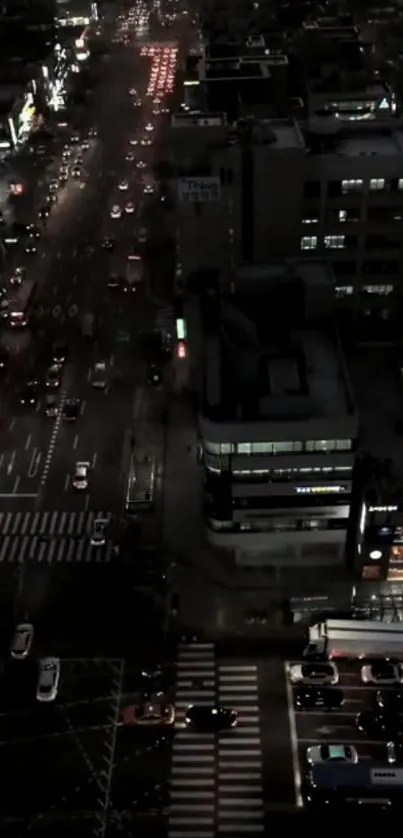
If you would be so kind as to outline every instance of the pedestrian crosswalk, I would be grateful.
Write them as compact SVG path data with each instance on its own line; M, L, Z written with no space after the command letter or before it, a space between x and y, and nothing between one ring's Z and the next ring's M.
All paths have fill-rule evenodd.
M177 652L176 709L176 726L172 755L168 838L214 838L218 835L236 837L264 834L264 814L262 776L262 758L258 696L257 666L217 662L214 644L193 642L181 644ZM188 731L184 726L185 710L191 704L210 706L216 704L237 708L238 712L238 727L217 734Z
M90 542L90 536L93 530L95 519L110 519L108 512L68 512L61 511L39 512L28 511L26 512L0 512L0 563L23 563L28 562L49 563L107 563L113 559L113 545L109 538L104 545L93 547Z

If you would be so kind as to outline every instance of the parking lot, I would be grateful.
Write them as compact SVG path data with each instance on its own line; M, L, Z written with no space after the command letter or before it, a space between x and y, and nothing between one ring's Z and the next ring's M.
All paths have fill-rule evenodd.
M107 801L109 809L153 818L156 830L166 802L164 783L170 750L169 734L163 735L160 729L139 729L122 725L122 708L136 700L135 665L125 673L125 663L120 659L62 660L60 682L56 701L42 704L36 700L38 665L34 658L23 661L4 660L0 683L0 781L3 791L0 806L0 822L11 836L15 827L14 818L20 829L25 818L42 834L51 822L55 828L61 818L68 818L77 835L92 829Z
M338 664L339 676L338 686L344 693L344 704L340 710L325 711L320 709L314 710L299 710L295 709L294 694L296 686L291 685L288 673L290 662L285 664L285 676L286 680L295 786L297 801L301 804L299 790L301 781L307 769L306 753L309 746L319 744L334 744L351 745L356 748L359 760L374 760L380 762L386 761L386 747L382 741L370 739L357 728L356 716L361 712L374 709L375 693L381 687L361 683L360 663L343 661ZM394 688L382 686L382 691L387 691Z

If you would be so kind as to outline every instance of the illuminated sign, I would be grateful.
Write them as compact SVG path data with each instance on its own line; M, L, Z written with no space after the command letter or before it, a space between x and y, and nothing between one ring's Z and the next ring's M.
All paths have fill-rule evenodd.
M177 318L176 321L176 328L177 338L180 342L186 340L186 324L183 318Z
M370 506L368 510L370 512L394 512L398 511L398 507L397 505L394 505L390 506Z
M293 491L297 494L320 494L339 493L343 493L347 491L347 486L338 485L328 486L313 486L295 487Z

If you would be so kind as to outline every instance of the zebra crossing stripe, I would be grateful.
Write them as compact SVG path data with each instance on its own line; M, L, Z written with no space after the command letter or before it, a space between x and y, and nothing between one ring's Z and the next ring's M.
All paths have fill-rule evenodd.
M112 541L108 540L101 547L92 547L89 537L97 518L110 518L107 512L56 512L32 512L0 513L0 563L45 563L50 564L73 563L109 563L114 558Z

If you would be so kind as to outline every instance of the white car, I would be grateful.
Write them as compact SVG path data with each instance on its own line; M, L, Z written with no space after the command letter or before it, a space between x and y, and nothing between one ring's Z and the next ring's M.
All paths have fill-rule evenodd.
M103 546L106 542L106 529L108 524L108 520L99 518L94 520L93 528L90 539L91 546Z
M119 183L119 187L118 187L120 191L127 191L128 189L128 181L126 180L124 180Z
M89 462L80 461L76 463L75 468L73 480L73 487L78 490L82 491L87 489L88 485L88 475L90 466Z
M154 187L150 184L146 184L143 190L144 194L153 194L154 192Z
M135 159L135 154L132 152L128 152L125 157L125 160L129 162L133 162Z
M129 144L132 146L137 146L138 144L138 139L136 138L132 138L129 140Z
M57 695L58 688L60 677L60 659L53 657L42 658L39 664L39 671L36 694L37 700L41 702L50 702L54 701Z
M151 138L143 138L141 141L141 145L144 146L150 146L152 145L152 141Z
M125 212L128 214L133 214L135 210L134 204L130 201L125 204Z
M356 749L353 745L333 744L329 745L324 743L317 745L311 746L307 749L306 756L307 762L312 765L312 764L334 762L341 762L354 764L358 763L358 754Z
M104 389L107 385L107 363L104 361L100 361L95 364L92 374L91 382L93 387L99 389Z
M10 654L15 659L25 659L29 653L32 646L34 635L34 626L30 623L22 623L17 625L10 646Z
M144 161L140 160L139 160L136 165L138 169L145 169L146 167L146 163Z
M129 93L131 96L135 96L137 95L137 91L136 88L132 88L134 87L130 88Z
M110 215L112 219L120 219L122 214L121 207L118 205L113 205L110 211Z
M292 664L289 668L289 675L291 683L295 684L318 685L334 685L338 683L339 677L337 666L333 662L319 663L308 663Z
M145 129L148 132L152 132L154 130L154 126L150 122L146 124Z
M385 660L381 661L375 661L371 664L365 665L361 668L361 679L364 684L374 684L382 686L391 686L403 683L403 664L390 662Z
M17 267L13 272L11 276L10 277L10 284L13 285L21 285L23 280L24 279L26 274L25 272L25 268L21 267Z

